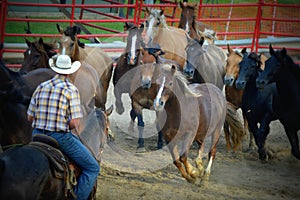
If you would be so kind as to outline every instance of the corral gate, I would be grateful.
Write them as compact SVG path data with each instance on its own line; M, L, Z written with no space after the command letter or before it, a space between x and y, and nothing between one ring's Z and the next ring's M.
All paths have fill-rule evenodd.
M159 4L146 4L141 0L128 0L128 4L121 4L126 0L103 0L105 1L93 0L52 0L26 1L18 0L1 0L0 23L0 43L1 47L0 54L1 59L4 54L15 53L22 53L24 50L24 45L19 45L14 42L15 38L28 38L35 37L52 38L59 37L59 35L51 33L47 30L40 30L36 33L29 30L32 23L47 23L51 27L55 27L55 23L80 26L83 30L79 37L88 39L92 42L97 42L101 41L99 45L106 51L116 52L124 50L122 45L116 45L110 46L110 39L115 38L123 42L127 34L121 29L113 29L113 24L118 24L128 22L139 24L145 20L145 16L144 12L146 7L161 9L165 10L165 14L169 25L178 26L181 10L176 2L167 0L161 0ZM207 0L204 2L200 0L198 4L198 12L196 19L211 26L217 31L218 37L217 45L225 48L226 44L230 44L233 48L241 48L246 47L252 51L262 51L267 49L271 42L275 48L285 47L289 50L299 55L300 49L300 3L288 4L281 4L273 0L259 0L253 3L240 3L246 1L228 0L228 3L217 4L212 1ZM17 24L28 24L23 33L18 33L7 29L8 25ZM21 12L25 8L38 8L39 12ZM20 65L11 65L11 67L17 67ZM112 24L108 28L107 24Z

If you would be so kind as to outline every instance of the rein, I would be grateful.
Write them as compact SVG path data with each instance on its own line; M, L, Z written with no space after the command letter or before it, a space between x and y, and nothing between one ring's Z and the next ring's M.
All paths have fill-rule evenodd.
M24 144L13 144L9 145L5 145L5 146L0 145L0 153L2 149L3 152L11 148L16 147L20 147L26 145Z

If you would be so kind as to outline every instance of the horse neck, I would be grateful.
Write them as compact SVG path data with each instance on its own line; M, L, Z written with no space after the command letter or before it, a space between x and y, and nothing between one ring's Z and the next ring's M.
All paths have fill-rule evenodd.
M255 74L250 75L249 80L247 81L244 94L246 94L248 98L252 98L251 96L253 95L253 99L256 95L258 91L258 88L256 86L256 79L258 76L258 71L256 71Z

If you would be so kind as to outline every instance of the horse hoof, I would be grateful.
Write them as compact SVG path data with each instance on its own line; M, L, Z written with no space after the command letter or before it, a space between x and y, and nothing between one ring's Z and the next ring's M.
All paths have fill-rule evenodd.
M146 147L137 147L137 149L136 153L143 153L147 152L145 148Z

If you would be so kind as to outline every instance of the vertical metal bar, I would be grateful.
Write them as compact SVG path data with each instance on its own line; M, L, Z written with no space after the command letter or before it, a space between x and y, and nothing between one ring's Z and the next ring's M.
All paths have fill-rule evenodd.
M74 7L76 3L76 0L72 0L71 14L70 25L71 26L73 26L74 22L74 18L75 14L74 16L75 11L75 7Z
M0 43L1 46L4 45L4 38L6 26L7 9L7 0L2 0L1 3L1 20L0 18L1 25L0 36L1 34ZM2 48L0 48L0 58L2 59L4 49Z
M253 38L251 46L251 51L253 51L257 52L259 50L257 49L259 38L258 39L259 35L260 27L262 11L263 0L259 0L257 11L257 15L256 20L255 27L253 35Z
M82 19L83 18L83 14L84 8L81 7L80 10L80 14L79 19ZM85 0L82 0L81 4L85 4Z

